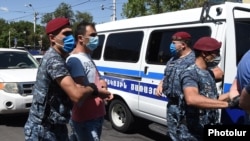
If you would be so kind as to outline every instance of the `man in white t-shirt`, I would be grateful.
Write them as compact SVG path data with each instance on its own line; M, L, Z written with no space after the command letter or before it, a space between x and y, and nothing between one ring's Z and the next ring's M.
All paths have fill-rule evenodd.
M75 32L76 47L66 61L71 75L76 83L85 86L91 83L95 83L99 89L107 89L107 83L101 78L95 65L90 55L93 50L97 48L99 42L96 30L94 24L85 22L82 22L77 25ZM106 113L104 99L100 97L91 96L82 103L75 103L72 110L72 115L70 124L71 124L73 132L78 141L84 141L82 140L93 141L99 141L100 139L104 117ZM109 100L112 99L112 95L107 99Z

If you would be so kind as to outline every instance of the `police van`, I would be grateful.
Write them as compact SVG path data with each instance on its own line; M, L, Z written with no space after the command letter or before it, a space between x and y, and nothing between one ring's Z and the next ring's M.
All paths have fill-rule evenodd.
M171 36L178 31L184 31L191 34L193 43L202 36L210 36L222 42L221 53L222 60L219 65L224 72L224 78L222 82L218 83L217 88L220 93L228 92L236 74L237 65L242 56L250 47L250 4L226 2L222 4L214 5L206 2L203 7L140 17L115 21L96 25L96 29L99 37L99 47L93 52L92 56L100 73L107 82L109 90L114 94L114 99L107 104L107 113L113 128L121 132L128 132L136 124L138 119L146 119L158 125L166 125L166 107L168 100L166 96L158 97L155 93L156 88L162 78L166 62L171 58L169 47L171 40ZM243 123L244 111L239 109L225 109L221 111L221 121L226 124L239 124Z

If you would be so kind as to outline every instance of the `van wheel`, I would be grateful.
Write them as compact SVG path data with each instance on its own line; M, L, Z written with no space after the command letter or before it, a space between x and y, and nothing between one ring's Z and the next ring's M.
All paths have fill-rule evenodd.
M116 100L111 101L111 103L109 107L109 113L108 111L109 117L109 119L113 128L120 132L126 133L130 131L131 131L134 122L134 118L132 114L127 106L123 101L119 100L116 99Z

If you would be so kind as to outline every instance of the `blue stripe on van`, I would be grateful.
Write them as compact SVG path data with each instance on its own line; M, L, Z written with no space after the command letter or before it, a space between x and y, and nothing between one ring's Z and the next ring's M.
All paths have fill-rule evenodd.
M153 84L139 82L131 80L118 78L114 77L107 76L103 76L104 79L107 83L109 88L110 88L126 92L129 94L133 94L140 95L151 98L165 101L167 100L166 96L164 96L160 97L156 96L155 92L157 85L153 85ZM140 83L140 87L139 85Z
M138 95L140 92L140 95L151 98L160 100L167 101L167 97L159 97L155 95L155 90L157 86L152 84L135 81L127 79L107 76L103 76L108 83L108 87L122 91L127 92L129 93L127 94L134 94ZM126 69L122 69L106 67L98 66L96 67L101 71L110 73L126 75L130 76L141 77L146 78L157 79L161 80L163 77L163 73L159 73L149 72L146 76L143 71L138 71ZM228 108L222 110L222 114L221 119L222 123L227 124L243 124L244 122L244 118L246 114L246 112L240 109L232 109ZM228 92L232 84L228 83L224 83L224 92L222 93ZM138 87L140 82L140 88Z
M97 66L98 70L101 71L110 73L119 74L138 77L148 78L161 80L163 77L163 73L148 72L147 76L146 73L145 75L143 71L139 71L127 69L123 69L113 68L107 67ZM162 72L164 71L163 69Z
M142 77L146 78L157 79L162 80L163 76L163 73L160 73L150 72L146 75L145 76L144 72L140 72L142 73Z

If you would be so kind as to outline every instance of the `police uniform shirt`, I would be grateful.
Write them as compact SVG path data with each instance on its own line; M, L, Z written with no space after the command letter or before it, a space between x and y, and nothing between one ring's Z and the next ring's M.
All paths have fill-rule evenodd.
M56 78L65 76L70 74L67 70L65 60L51 47L46 53L40 63L38 70L37 76L37 80L35 84L32 92L33 96L32 106L31 106L28 119L24 127L25 139L26 141L41 140L49 140L54 141L58 140L63 141L68 141L68 130L66 125L68 122L71 116L70 112L72 103L70 99L57 83Z

